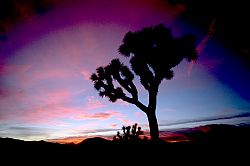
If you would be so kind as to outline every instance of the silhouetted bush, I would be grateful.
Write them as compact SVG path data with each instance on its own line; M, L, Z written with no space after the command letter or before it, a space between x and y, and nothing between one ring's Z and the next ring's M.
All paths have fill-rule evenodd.
M140 136L141 135L142 135L145 133L141 130L141 126L140 128L136 122L135 124L131 126L133 127L129 126L123 126L122 128L123 134L121 135L122 134L118 131L116 136L113 137L113 141L116 142L126 142L137 141L141 139ZM146 139L146 137L143 138Z

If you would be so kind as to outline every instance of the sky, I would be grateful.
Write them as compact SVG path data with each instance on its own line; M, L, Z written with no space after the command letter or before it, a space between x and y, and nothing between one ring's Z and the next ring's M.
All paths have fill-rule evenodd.
M160 130L188 127L216 123L237 124L250 122L250 88L249 67L241 53L236 50L240 47L229 47L234 43L225 41L220 29L227 24L222 24L224 17L202 13L206 20L201 26L199 20L189 19L196 14L189 4L181 3L171 3L165 0L111 0L107 1L95 0L49 0L39 1L29 0L24 2L17 0L12 0L5 4L5 11L1 11L0 26L0 137L8 137L26 140L58 140L69 142L74 139L79 140L88 137L113 134L123 126L138 123L144 130L148 129L146 115L134 106L122 101L110 103L107 98L100 98L89 78L97 67L106 65L114 58L120 58L125 64L129 64L127 59L118 54L118 48L122 43L123 36L129 31L139 30L143 27L156 25L162 23L166 26L172 28L173 34L177 37L190 32L197 37L197 45L206 37L212 20L216 17L215 28L215 34L206 43L204 48L199 55L199 60L193 65L192 72L188 74L189 62L184 61L174 69L175 74L174 79L162 82L158 96L157 114ZM136 79L140 95L140 99L143 103L147 103L147 94ZM244 53L248 56L249 51L248 47L242 47Z

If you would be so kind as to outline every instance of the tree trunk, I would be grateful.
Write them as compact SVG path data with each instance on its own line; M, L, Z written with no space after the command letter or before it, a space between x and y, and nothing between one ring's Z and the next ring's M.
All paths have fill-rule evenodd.
M159 131L158 124L155 112L155 109L153 112L151 109L152 112L147 113L147 116L149 124L151 138L154 142L155 141L159 140Z

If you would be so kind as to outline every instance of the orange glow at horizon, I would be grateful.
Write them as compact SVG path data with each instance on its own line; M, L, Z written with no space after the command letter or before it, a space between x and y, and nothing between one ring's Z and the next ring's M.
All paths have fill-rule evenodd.
M81 142L87 138L81 137L68 137L67 138L63 138L55 139L48 140L46 141L54 143L67 144L71 144L69 143L77 144Z

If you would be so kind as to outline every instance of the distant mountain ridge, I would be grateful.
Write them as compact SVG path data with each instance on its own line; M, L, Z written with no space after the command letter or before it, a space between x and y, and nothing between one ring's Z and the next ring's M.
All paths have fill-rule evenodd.
M143 139L136 142L131 141L129 142L116 142L99 137L97 137L86 139L77 144L62 144L43 141L26 141L9 138L0 138L0 156L2 159L13 158L20 158L25 161L28 159L34 159L44 161L50 160L57 161L63 161L75 159L77 160L82 159L87 160L94 157L103 157L107 163L107 159L118 158L124 159L123 157L128 155L131 156L142 156L145 158L149 158L153 156L158 157L189 155L197 155L207 153L210 155L215 156L224 154L231 155L241 155L248 154L244 151L248 151L250 146L250 126L246 124L242 124L237 126L218 124L215 125L207 125L184 130L180 130L173 133L174 135L170 137L168 132L163 133L162 141L156 142L151 142L153 141ZM212 154L208 152L212 150ZM95 159L92 161L100 161Z
M162 136L160 137L163 139L167 142L167 141L164 135L166 133L170 133L174 135L178 134L184 136L189 137L190 140L196 141L198 141L193 138L192 137L196 134L204 134L204 138L207 134L214 134L214 137L218 137L223 135L223 137L229 136L229 134L234 136L235 132L240 135L237 136L243 136L244 134L248 134L243 132L247 131L245 132L250 132L250 125L245 123L243 124L236 125L218 124L212 124L201 126L190 128L179 129L175 131L171 130L172 131L161 131ZM0 145L3 146L9 144L21 144L19 145L26 144L39 145L39 144L55 146L53 145L63 145L61 144L52 142L48 142L43 140L39 141L27 141L11 138L1 138L0 136ZM95 137L91 138L87 138L74 146L80 145L89 144L93 145L96 144L105 144L110 143L113 141L100 137ZM63 144L66 145L73 145L73 143L68 143L70 144Z

